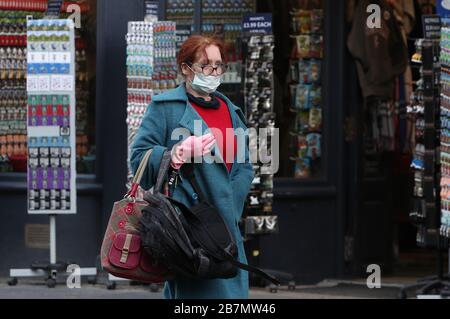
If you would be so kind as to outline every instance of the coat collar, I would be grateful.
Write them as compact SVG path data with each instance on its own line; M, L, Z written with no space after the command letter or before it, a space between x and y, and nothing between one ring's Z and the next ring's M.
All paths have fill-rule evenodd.
M182 83L176 88L165 92L155 96L151 99L155 102L174 102L176 101L185 103L186 107L183 115L179 122L180 125L188 129L194 135L194 120L201 120L204 127L207 127L206 123L202 119L189 102L187 97L185 83ZM217 96L223 100L224 100L229 109L232 121L233 128L242 127L237 120L236 114L238 115L242 122L246 125L246 120L244 115L241 109L232 103L226 96L219 92L216 92Z

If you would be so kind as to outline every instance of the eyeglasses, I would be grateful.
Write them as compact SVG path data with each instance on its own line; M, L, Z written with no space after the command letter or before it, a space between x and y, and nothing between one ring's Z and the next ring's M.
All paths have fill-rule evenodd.
M227 65L222 63L220 63L214 66L209 64L203 64L193 63L189 63L188 66L195 66L199 67L204 75L211 75L214 71L215 70L217 75L221 75L225 73L227 69Z

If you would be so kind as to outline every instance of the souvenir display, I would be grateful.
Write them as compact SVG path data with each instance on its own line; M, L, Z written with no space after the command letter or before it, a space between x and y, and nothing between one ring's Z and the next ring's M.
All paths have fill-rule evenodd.
M273 108L273 59L274 37L270 34L264 35L253 35L248 40L247 57L245 63L245 77L244 81L245 93L245 106L247 111L248 127L256 130L260 133L259 129L270 129L275 127L275 114ZM247 235L264 234L270 234L278 231L278 217L272 213L273 197L273 173L267 172L263 163L254 163L255 177L253 181L251 190L248 196L246 205L245 232ZM271 140L270 138L264 143L260 142L259 147L267 147L267 151L271 149ZM249 148L256 146L251 143Z
M137 21L128 23L128 32L126 36L127 46L127 59L128 103L127 111L128 137L128 184L131 180L132 176L129 161L130 149L147 107L151 101L151 97L164 91L170 89L175 88L177 84L177 78L175 22L168 21L152 22Z
M450 240L450 22L446 19L441 30L441 51L440 55L441 69L441 101L441 112L440 117L441 123L440 146L440 160L441 168L440 172L441 176L440 185L441 189L440 193L441 201L441 216L440 221L441 223L440 234Z
M446 115L445 106L445 82L441 76L439 60L440 51L439 42L422 39L416 41L416 52L411 58L412 62L418 63L421 78L416 82L414 90L410 98L410 105L406 107L410 123L413 123L413 132L411 136L413 148L413 154L410 166L413 174L413 192L411 202L410 218L417 228L417 234L416 239L417 245L422 247L435 246L437 240L433 234L439 231L437 223L439 213L439 204L444 210L445 200L444 191L446 187L445 164L445 141L441 140L441 154L439 154L439 136L445 136L446 132L444 119ZM439 119L439 114L443 115L442 122L442 134ZM442 80L444 95L440 96ZM439 191L439 180L443 191ZM443 174L441 179L439 175L439 171ZM441 204L439 198L439 192L441 195Z
M294 164L294 176L302 179L316 177L321 174L321 160L322 108L322 91L321 87L322 79L323 37L323 10L319 8L306 10L301 7L290 12L293 45L289 69L289 91L291 104L289 110L295 114L290 131L291 139L291 151L290 158Z
M27 77L26 84L28 96L27 101L28 168L28 210L30 214L76 213L76 191L75 184L76 174L75 133L75 58L74 25L73 20L62 19L40 20L27 20Z

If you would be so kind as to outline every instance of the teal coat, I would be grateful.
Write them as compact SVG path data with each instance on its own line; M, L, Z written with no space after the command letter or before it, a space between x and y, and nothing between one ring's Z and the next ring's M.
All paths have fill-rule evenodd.
M179 136L172 141L172 131L177 128L185 128L191 134L199 136L208 132L208 127L189 102L186 93L185 84L155 96L147 109L131 149L130 162L133 174L135 173L142 157L148 149L153 148L152 154L140 185L145 189L149 189L154 185L161 160L164 151L188 136ZM243 243L243 239L238 227L238 223L241 217L246 197L250 189L254 174L249 158L248 147L248 136L244 139L237 137L237 146L238 150L230 173L223 162L204 162L196 165L195 172L197 180L208 201L214 205L223 216L228 226L236 238L239 254L239 260L247 264ZM179 278L165 283L164 292L164 297L169 299L226 298L234 298L241 299L248 298L248 273L240 269L238 275L230 279L220 279L204 280L185 278ZM173 194L174 198L189 206L196 202L196 195L188 180L183 179L178 184ZM217 93L226 103L230 111L233 127L247 130L245 118L240 108L236 106L227 98L221 94ZM194 132L194 119L202 122L202 133ZM212 153L216 158L223 159L216 145ZM236 162L236 156L241 156L245 154L245 161Z

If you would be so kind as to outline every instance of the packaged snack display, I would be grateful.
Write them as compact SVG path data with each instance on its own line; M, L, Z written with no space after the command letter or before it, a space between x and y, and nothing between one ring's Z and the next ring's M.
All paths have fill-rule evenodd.
M311 9L309 5L307 9L301 7L290 12L293 46L289 69L289 78L290 108L295 117L292 122L292 127L290 131L292 138L291 144L295 146L293 153L290 157L295 162L294 175L299 178L307 178L316 176L321 173L321 154L322 108L322 75L323 41L323 9L319 7ZM295 147L302 147L296 152ZM304 143L298 142L308 140Z
M315 160L321 157L321 135L316 133L311 133L306 136L306 138L308 146L307 156L313 160Z
M295 82L304 83L311 83L312 81L312 68L311 61L306 59L302 59L298 61L298 74L297 81Z
M322 66L321 60L312 59L309 61L310 65L310 79L311 83L315 84L320 85L321 81L321 64Z
M308 124L311 131L320 131L322 126L322 111L320 108L316 108L314 107L310 109L309 114L309 122Z
M307 58L311 56L311 36L309 35L304 34L300 35L296 35L296 41L297 49L296 47L297 54L297 58Z
M310 37L309 50L309 57L316 58L323 58L323 36L321 35L313 35Z
M306 157L302 157L304 158L300 158L296 159L295 164L295 168L294 177L297 178L302 178L300 179L309 178L311 175L311 162L310 158Z
M311 12L311 32L314 33L322 33L323 27L323 10L321 9L313 9Z
M295 105L295 109L300 110L306 110L310 109L311 105L311 99L310 95L311 93L312 85L308 84L298 84L296 88Z

